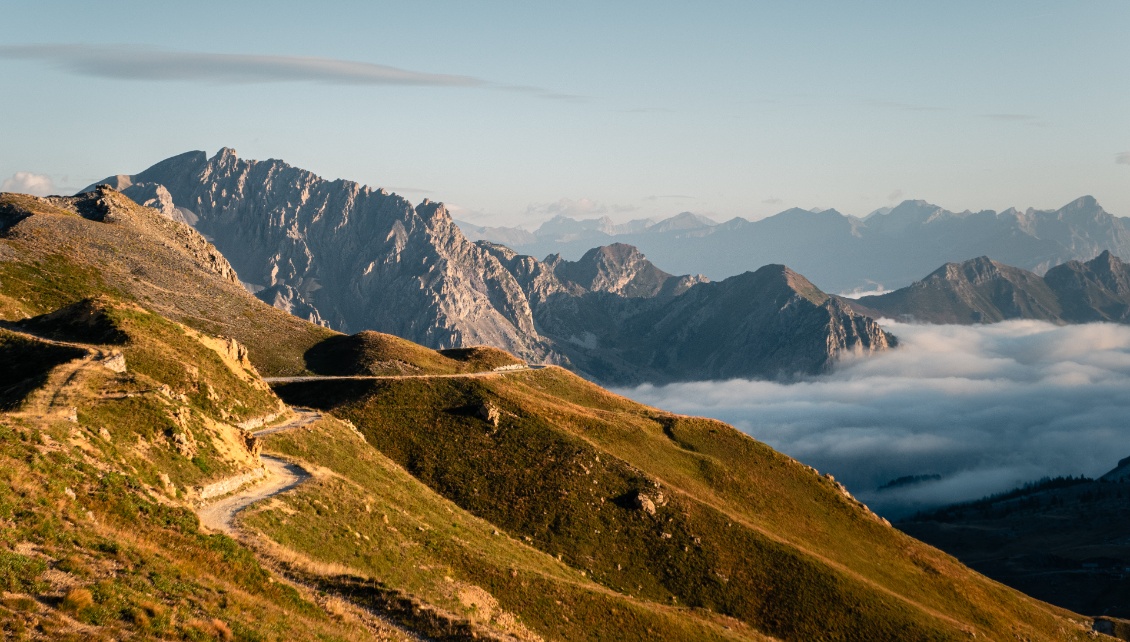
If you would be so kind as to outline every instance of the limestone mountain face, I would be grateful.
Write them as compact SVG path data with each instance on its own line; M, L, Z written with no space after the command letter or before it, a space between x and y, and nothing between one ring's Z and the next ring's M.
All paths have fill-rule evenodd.
M988 323L1011 319L1034 319L1062 323L1081 323L1095 321L1130 322L1130 268L1107 250L1088 262L1070 261L1052 268L1043 276L982 257L960 263L949 263L912 285L886 294L843 301L859 313L933 323Z
M266 301L306 318L349 333L372 328L439 348L478 344L496 345L531 359L549 359L550 351L536 331L528 303L513 276L494 257L466 239L455 226L443 205L426 201L415 207L399 196L348 181L328 181L278 160L250 161L240 159L233 150L223 149L210 159L202 152L190 152L164 161L139 174L108 178L110 185L127 189L138 185L157 193L157 204L168 213L168 204L160 201L161 189L171 196L173 207L188 211L196 220L194 225L231 259L242 280Z

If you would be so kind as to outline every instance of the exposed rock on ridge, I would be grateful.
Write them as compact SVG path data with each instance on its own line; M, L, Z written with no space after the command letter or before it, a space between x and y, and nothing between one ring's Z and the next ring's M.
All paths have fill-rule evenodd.
M1071 261L1052 268L1043 276L981 257L960 263L948 263L921 280L905 288L887 294L843 301L859 313L933 323L989 323L1012 319L1032 319L1063 323L1082 323L1096 321L1130 323L1130 267L1108 251L1087 262Z

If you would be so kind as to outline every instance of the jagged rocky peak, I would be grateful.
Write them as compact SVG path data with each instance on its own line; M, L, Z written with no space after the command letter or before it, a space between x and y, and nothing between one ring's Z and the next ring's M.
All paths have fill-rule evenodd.
M1057 211L1067 216L1085 214L1092 214L1104 211L1102 207L1098 202L1096 198L1090 195L1084 195L1067 204Z
M234 149L224 148L209 160L203 152L191 152L168 159L126 179L132 184L149 183L165 187L175 206L193 213L196 228L211 238L231 260L251 290L272 304L346 332L372 329L402 336L437 349L487 343L532 359L546 358L548 349L535 331L529 306L518 283L493 255L468 241L456 227L442 203L426 200L416 207L400 196L344 180L329 181L279 160L242 160Z
M619 243L591 249L577 262L564 261L559 255L551 255L546 262L559 279L589 292L607 292L629 297L649 297L678 294L695 284L707 280L700 275L676 277L656 267L635 246Z
M986 256L982 256L959 263L947 263L926 278L939 278L951 282L966 281L973 284L981 284L1000 277L1002 273L1002 265Z
M747 281L766 294L774 294L778 296L797 296L817 305L822 305L828 300L829 296L812 283L805 277L784 265L778 264L769 264L755 271L731 278Z

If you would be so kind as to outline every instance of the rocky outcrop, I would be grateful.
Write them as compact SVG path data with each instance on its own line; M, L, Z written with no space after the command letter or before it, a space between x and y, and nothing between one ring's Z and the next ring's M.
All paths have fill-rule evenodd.
M489 402L481 402L475 409L475 416L497 429L501 416L499 409Z
M345 332L373 329L401 336L437 349L485 343L504 348L526 358L544 360L551 352L536 331L528 303L513 276L493 256L462 236L442 204L426 201L415 207L400 196L347 181L328 181L278 160L250 161L239 159L234 150L224 149L210 159L202 152L191 152L162 162L137 175L107 179L118 186L160 185L171 196L175 207L189 210L196 219L195 227L232 260L242 279L268 301Z
M706 282L706 278L700 275L676 277L661 270L645 258L643 254L634 246L618 243L612 245L593 248L575 262L567 261L556 255L549 256L545 262L562 283L585 292L606 292L626 297L650 297L679 295L697 283Z

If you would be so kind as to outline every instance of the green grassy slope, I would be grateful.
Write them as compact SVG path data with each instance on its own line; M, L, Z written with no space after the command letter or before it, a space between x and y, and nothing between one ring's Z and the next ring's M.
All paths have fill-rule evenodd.
M331 577L341 573L378 578L387 592L415 598L483 630L528 639L539 636L549 639L606 639L643 640L765 639L741 623L706 612L671 604L662 605L608 590L587 573L468 512L430 489L339 421L328 418L307 430L276 434L267 439L266 448L306 464L316 471L316 480L243 518L243 522L299 555L293 564ZM324 580L325 589L335 589L335 580Z
M316 374L341 376L362 375L394 375L449 374L490 370L497 367L525 364L524 362L497 348L477 347L436 351L392 335L371 331L366 331L353 335L338 335L327 339L310 348L305 354L306 366Z
M345 387L327 382L290 384L276 388L287 401L322 406L354 422L372 445L443 496L570 565L611 590L654 604L691 606L734 617L767 634L788 639L945 639L974 633L996 639L1083 634L1066 612L1038 603L969 571L951 558L890 528L842 493L835 483L718 422L671 416L613 395L558 368L483 379L357 382ZM499 408L502 418L497 427L477 418L472 410L486 403ZM641 508L640 493L655 505L655 514Z
M105 294L133 302L206 333L234 337L249 348L254 365L265 375L288 375L306 372L304 355L313 345L337 333L301 320L273 308L254 298L237 282L218 273L227 262L217 263L204 239L188 226L167 219L155 211L139 206L115 191L68 199L42 199L16 194L0 194L0 319L12 320L48 313L81 300Z

